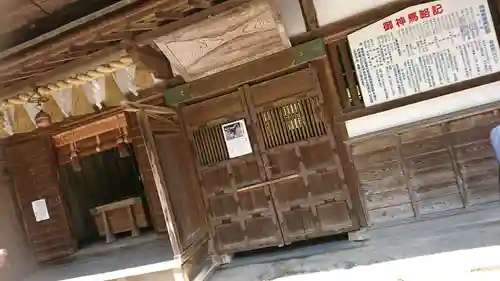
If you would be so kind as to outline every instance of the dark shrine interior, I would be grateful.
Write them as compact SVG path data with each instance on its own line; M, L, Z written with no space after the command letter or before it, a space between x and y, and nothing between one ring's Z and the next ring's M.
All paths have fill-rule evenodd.
M68 208L73 234L78 243L78 247L81 248L93 243L104 241L99 235L91 210L96 207L108 204L122 200L135 197L140 197L144 205L144 209L147 210L147 202L144 196L144 190L142 185L135 158L132 151L130 156L121 158L116 148L100 152L80 159L81 171L74 171L71 163L59 166L58 170L61 186ZM150 212L146 211L146 215Z

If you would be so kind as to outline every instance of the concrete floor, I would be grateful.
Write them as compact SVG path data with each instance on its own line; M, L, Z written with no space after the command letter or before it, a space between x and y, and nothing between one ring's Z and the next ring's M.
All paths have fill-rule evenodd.
M434 281L437 273L448 277L440 280L500 280L500 204L496 203L465 211L454 212L416 222L373 228L367 231L371 240L364 242L356 242L324 240L317 241L312 245L296 245L279 249L270 249L242 257L235 258L232 263L219 270L211 277L210 281L278 281L345 280L354 281L358 280L405 281L430 279ZM97 254L100 247L89 247L65 263L47 266L39 270L30 278L24 281L88 281L113 280L101 274L108 272L108 276L130 275L130 271L137 271L133 274L151 272L136 281L172 281L171 275L165 275L163 270L171 257L171 251L166 240L154 240L132 246L122 247L118 243L112 246L117 248L106 254Z
M373 228L368 231L371 240L364 242L350 242L346 241L326 242L317 245L290 249L282 249L273 254L265 253L243 258L237 258L229 265L215 273L210 281L262 281L266 280L287 281L336 280L370 280L399 281L435 279L440 274L448 277L438 280L500 280L500 204L495 203L475 209L458 212L450 212L445 216L430 218L417 222L411 222L401 225Z
M28 278L22 281L101 281L118 279L127 276L148 275L140 281L158 280L167 281L171 278L160 278L157 276L164 276L164 272L174 267L177 263L173 261L173 253L168 238L164 237L160 237L153 234L148 234L135 238L125 238L119 239L115 242L108 244L101 243L87 247L81 250L74 255L55 264L47 264L43 266ZM171 272L168 272L167 277L172 276ZM136 279L126 279L131 281Z

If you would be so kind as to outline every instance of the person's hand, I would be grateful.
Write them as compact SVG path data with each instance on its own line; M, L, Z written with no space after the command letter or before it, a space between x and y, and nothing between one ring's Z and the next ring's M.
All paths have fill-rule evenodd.
M0 249L0 268L4 267L6 265L7 261L7 254L8 256L7 250L4 249Z

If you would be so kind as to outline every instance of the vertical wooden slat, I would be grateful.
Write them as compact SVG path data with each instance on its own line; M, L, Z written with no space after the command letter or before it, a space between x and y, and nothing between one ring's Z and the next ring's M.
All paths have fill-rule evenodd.
M329 61L333 69L332 70L334 78L337 88L337 93L341 103L344 110L350 108L351 104L346 91L347 88L343 74L344 74L343 70L340 63L339 58L340 57L338 49L338 43L333 43L328 45L329 55Z
M292 142L292 136L288 128L287 120L285 118L285 112L288 110L285 108L278 108L274 110L275 113L278 118L274 121L277 125L277 127L282 137L278 145L279 146L285 143Z
M308 138L309 136L309 135L306 130L307 126L307 122L306 121L305 116L303 113L302 108L305 101L300 101L296 103L297 114L300 118L299 117L300 123L300 127L299 125L300 130L299 131L301 135L301 139L304 140Z
M198 157L198 161L200 166L204 166L207 161L205 154L201 151L203 151L200 145L201 143L200 139L199 132L195 132L193 135L194 140L193 138L196 153Z
M398 161L400 162L400 166L402 170L405 180L405 184L404 184L409 193L408 193L411 201L411 205L415 216L416 218L420 218L421 215L419 209L417 205L416 199L417 195L416 196L415 192L411 186L411 175L409 174L409 170L404 159L402 149L402 141L400 136L398 134L397 139L397 143L396 145Z
M278 146L288 138L287 134L280 125L283 126L284 121L281 117L280 111L277 109L271 109L270 111L269 109L270 115L270 123L273 129L273 134L275 137L275 143L273 143L272 147L276 147Z
M353 64L347 46L347 41L341 41L339 45L339 49L346 76L348 81L348 86L350 93L351 98L354 106L359 106L363 104L360 98L358 93L357 86Z
M291 142L296 142L299 140L297 135L296 130L294 127L293 120L293 112L292 107L293 109L293 104L289 104L283 107L286 109L287 117L289 117L285 120L287 125L283 124L286 128L286 131L288 131L290 136L291 136ZM292 129L288 128L288 123L290 127L291 126Z
M317 98L308 98L289 104L283 105L279 107L262 111L257 113L258 125L262 133L266 148L272 148L308 139L309 138L318 137L326 134L326 128L319 109L319 102ZM270 118L269 122L270 128L266 128L265 122L266 116ZM292 125L293 131L287 126Z
M460 168L457 161L457 156L452 146L449 142L450 141L446 141L445 145L448 153L450 157L452 164L453 171L455 175L457 185L462 199L462 203L464 207L468 207L468 197L462 174L460 170ZM441 129L444 136L448 133L448 128L447 123L443 123L442 125L441 123Z
M221 154L221 160L224 160L229 159L229 155L227 149L224 138L224 135L221 127L219 127L217 131L218 133L217 138L219 145L220 143L219 147Z
M259 113L257 117L258 123L259 128L260 126L260 131L262 132L264 145L265 148L269 148L270 147L269 140L269 136L267 132L265 124L263 118L266 112L261 112L263 113Z
M220 125L213 125L200 128L193 133L195 150L198 157L200 166L205 166L219 162L224 161L229 159L229 157L225 143L224 136Z
M202 130L204 143L204 150L207 151L209 158L209 164L214 163L215 161L215 155L212 149L210 132L208 127L204 127Z
M213 127L210 127L208 131L209 132L211 145L210 145L214 154L214 162L218 162L223 160L220 158L221 154L217 144L217 128Z
M312 123L309 115L306 110L307 105L308 101L306 100L301 102L301 113L303 117L305 122L304 126L306 131L307 138L313 137L314 135L314 134L311 127L311 123Z
M313 0L299 0L302 12L306 26L307 30L310 31L318 28L319 24L317 19L317 15L315 7L314 2Z

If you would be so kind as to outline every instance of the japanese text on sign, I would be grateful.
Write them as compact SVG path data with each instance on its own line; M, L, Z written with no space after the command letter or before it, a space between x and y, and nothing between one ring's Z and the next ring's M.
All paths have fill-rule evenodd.
M401 27L407 23L411 24L419 21L419 19L423 19L430 18L431 15L436 16L442 14L444 10L442 4L436 4L430 8L426 8L422 9L417 12L411 12L406 16L401 16L397 18L393 21L394 20L388 20L383 22L383 26L385 31L393 30L394 26Z
M348 38L360 88L365 105L369 106L464 81L500 71L500 50L487 0L442 0L411 7L349 35Z

